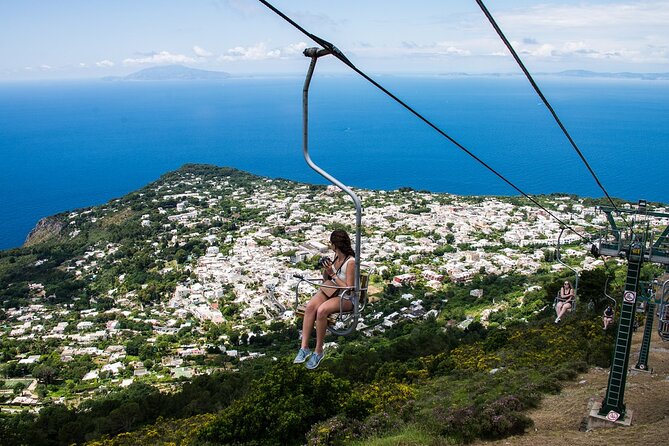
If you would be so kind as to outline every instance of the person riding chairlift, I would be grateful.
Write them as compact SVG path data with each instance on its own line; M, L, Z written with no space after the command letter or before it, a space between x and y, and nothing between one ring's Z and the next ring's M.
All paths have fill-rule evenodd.
M349 311L353 308L349 299L340 304L342 287L353 287L355 279L355 253L351 246L351 241L347 232L342 230L334 230L330 237L330 247L334 252L334 259L322 263L323 285L306 305L303 321L301 347L293 362L297 364L306 362L307 369L314 369L318 367L324 356L323 345L328 323L328 316L333 313L339 312L342 304L345 311ZM309 348L309 339L315 322L316 328L316 345L313 353Z
M613 324L614 320L614 312L610 305L609 304L604 311L603 316L603 330L607 330L609 326Z
M565 281L563 285L560 290L558 297L558 301L556 305L556 310L557 316L554 323L558 324L561 320L565 313L569 312L573 307L575 296L574 289L569 281Z

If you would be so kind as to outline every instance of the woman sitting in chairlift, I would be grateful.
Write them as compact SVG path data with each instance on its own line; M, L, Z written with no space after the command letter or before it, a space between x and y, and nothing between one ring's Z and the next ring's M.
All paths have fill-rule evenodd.
M614 312L610 305L609 304L604 311L603 316L603 330L607 330L609 326L613 324L614 320Z
M328 316L333 313L339 312L342 304L344 311L351 311L353 306L350 300L346 300L341 304L341 295L343 290L331 287L346 287L353 288L355 284L355 253L351 246L351 241L347 232L342 230L334 230L330 236L329 246L334 252L334 259L324 258L321 263L323 276L323 285L307 304L303 320L301 347L293 363L302 363L307 362L306 366L309 370L317 368L324 356L323 348L324 340L328 324ZM316 327L316 345L313 353L309 348L309 339L315 321Z
M566 313L572 309L575 297L574 289L572 287L570 281L565 281L559 292L557 305L556 306L556 310L557 316L555 320L556 324L560 322L565 313Z

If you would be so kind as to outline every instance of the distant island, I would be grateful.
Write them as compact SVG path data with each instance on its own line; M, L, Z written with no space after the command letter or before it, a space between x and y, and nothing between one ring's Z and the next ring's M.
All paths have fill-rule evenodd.
M594 78L632 79L653 80L669 80L669 73L644 73L622 72L613 73L609 72L595 72L584 70L566 70L555 74L561 76L573 77Z
M103 80L112 81L159 81L182 80L221 80L230 78L232 74L225 72L197 69L179 65L165 65L143 69L125 76L112 76L104 77ZM566 70L559 72L546 72L536 73L536 75L543 76L577 77L584 78L634 79L647 80L669 80L669 73L645 73L623 72L596 72L585 70ZM479 73L452 72L439 74L443 76L484 76L507 77L522 76L521 72L503 73Z
M182 65L167 65L148 68L139 71L125 76L112 76L103 78L104 80L115 81L156 81L179 80L221 80L229 78L230 74L225 72L213 71L190 68Z

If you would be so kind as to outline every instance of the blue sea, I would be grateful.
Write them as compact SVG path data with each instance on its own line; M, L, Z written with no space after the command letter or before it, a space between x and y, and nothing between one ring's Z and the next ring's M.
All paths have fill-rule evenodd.
M259 175L322 183L322 179L307 168L302 158L302 77L238 78L214 82L125 82L91 81L0 83L0 211L0 250L20 246L39 218L70 209L100 204L136 189L185 163L208 163L242 169ZM314 160L350 186L391 190L402 186L467 195L516 195L516 191L361 78L350 76L316 76L312 82L310 109L310 151ZM603 194L526 80L521 77L473 77L461 76L404 77L382 76L375 78L528 194L566 192L599 198ZM564 78L545 76L536 79L610 195L635 201L641 198L669 203L667 172L669 161L669 82L655 81Z

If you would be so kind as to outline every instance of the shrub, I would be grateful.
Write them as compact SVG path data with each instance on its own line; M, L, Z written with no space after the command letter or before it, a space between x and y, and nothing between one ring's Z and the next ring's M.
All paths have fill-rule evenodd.
M253 445L296 445L304 443L304 435L312 425L342 412L350 392L350 382L336 378L324 369L314 373L285 361L273 368L255 383L245 397L234 402L201 431L199 439L218 444Z
M463 443L468 443L477 438L496 439L522 433L533 424L532 420L519 412L524 409L524 405L520 399L514 396L506 395L482 408L472 405L468 407L448 409L438 408L434 410L435 421L439 426L438 433Z

